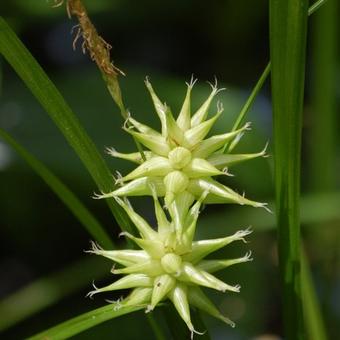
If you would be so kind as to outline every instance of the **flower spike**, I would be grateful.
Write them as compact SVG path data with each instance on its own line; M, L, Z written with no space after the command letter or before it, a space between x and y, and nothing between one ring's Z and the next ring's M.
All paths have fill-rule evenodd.
M155 109L161 123L161 133L136 120L129 114L123 129L132 135L148 150L144 151L146 160L142 159L139 152L127 154L121 153L112 148L106 150L111 156L128 160L137 164L136 168L123 177L118 173L115 180L118 187L112 192L95 195L95 198L113 198L125 211L135 225L139 235L135 236L127 232L120 233L134 242L141 250L104 250L94 243L89 253L103 256L118 264L113 266L111 273L122 277L110 285L100 288L96 287L87 295L91 297L98 293L132 288L130 295L113 303L116 310L124 306L144 305L147 313L153 311L163 300L170 300L190 331L192 339L195 333L200 334L193 326L190 314L190 305L202 310L231 326L236 326L230 319L222 315L201 289L201 286L223 292L240 292L240 286L226 283L214 276L214 273L233 265L251 261L251 251L242 257L231 259L204 259L209 255L235 241L245 241L245 237L251 233L250 229L241 230L230 236L213 239L194 241L200 210L203 204L212 203L232 203L267 208L265 203L249 200L213 178L220 175L232 176L228 171L230 166L248 160L266 155L266 146L261 152L250 154L235 154L225 153L226 146L229 145L228 152L234 148L244 133L250 129L250 122L235 131L207 137L214 124L223 112L223 105L217 102L217 112L213 117L208 118L209 109L214 98L222 89L217 89L217 81L212 87L211 93L196 112L191 116L191 93L196 80L189 82L182 107L176 120L168 106L160 101L148 79L144 82L150 93ZM152 228L148 222L133 209L127 196L152 196L157 224L157 228ZM160 197L164 197L164 209L160 201Z
M161 122L162 130L159 132L137 121L129 115L128 120L130 127L124 127L125 131L132 135L149 150L145 151L146 161L143 160L138 152L129 154L120 153L113 149L108 150L110 155L137 163L139 166L128 174L119 179L119 183L123 186L103 198L114 196L129 196L152 195L151 191L147 188L147 184L157 179L157 196L165 197L165 203L168 209L173 204L178 204L177 199L182 193L190 193L197 200L204 190L205 182L212 184L213 190L203 203L232 203L250 205L256 207L264 205L247 199L215 181L211 178L220 175L231 175L227 170L231 165L265 155L265 150L254 154L234 155L223 153L226 142L232 146L236 145L244 132L250 129L250 122L246 124L238 130L206 138L215 123L224 110L221 102L217 102L217 112L213 117L208 118L209 108L214 97L222 90L217 88L217 83L211 84L212 90L209 96L199 109L191 117L191 92L196 81L192 79L187 86L187 92L177 120L173 115L169 107L161 102L155 93L150 82L146 79L145 84L150 93L155 109Z

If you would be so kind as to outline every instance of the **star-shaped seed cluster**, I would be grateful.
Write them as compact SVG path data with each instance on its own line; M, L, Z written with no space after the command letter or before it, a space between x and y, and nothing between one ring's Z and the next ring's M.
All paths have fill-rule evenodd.
M162 301L169 298L192 333L196 332L191 321L189 304L233 326L235 325L230 319L222 315L201 289L200 286L214 289L223 292L229 291L234 292L239 292L241 286L227 284L216 277L212 274L234 264L251 261L251 253L247 253L244 257L224 260L214 259L205 260L205 257L235 241L241 240L245 241L244 237L250 233L249 229L239 231L231 236L215 239L193 241L200 207L205 197L206 193L191 207L186 216L184 224L178 227L174 221L173 216L169 221L157 198L155 192L154 201L158 226L157 230L153 229L142 217L133 210L128 201L116 197L117 201L128 214L138 230L140 237L136 237L128 233L121 233L136 243L140 250L103 250L94 243L90 252L108 258L118 264L121 268L113 267L112 273L123 275L123 277L103 288L96 288L88 294L92 297L96 293L132 288L130 295L121 301L115 301L115 309L123 306L146 305L146 313L151 311Z
M265 149L260 152L251 154L232 154L224 153L226 144L238 142L244 132L250 129L250 123L246 123L243 127L234 131L206 138L214 124L223 112L223 106L217 102L217 112L213 117L208 118L209 107L213 99L220 90L216 85L212 85L212 90L208 98L195 113L191 116L191 92L195 82L187 83L187 92L180 112L176 120L168 106L162 103L155 93L149 81L144 82L149 91L156 111L161 123L161 133L137 121L130 116L124 126L125 130L149 150L144 151L145 162L139 152L127 154L120 153L113 149L107 149L112 156L122 158L139 164L137 168L117 180L121 187L110 193L100 195L99 198L118 196L130 196L151 195L150 186L154 186L158 196L165 197L165 204L169 209L174 201L178 201L185 211L205 190L209 192L203 203L234 203L259 207L266 207L265 203L256 202L248 199L212 178L219 175L230 175L228 169L232 165L258 157L265 156Z
M160 101L148 80L145 81L161 124L161 133L137 121L129 116L123 128L148 150L127 154L120 153L113 149L108 150L112 156L122 158L136 163L137 167L127 175L118 177L117 183L121 186L112 192L99 195L95 198L114 198L125 211L135 225L139 233L138 237L126 232L122 233L141 249L117 250L105 250L94 244L89 252L109 258L117 264L112 270L113 274L123 275L120 279L103 288L96 288L88 294L92 297L96 293L132 288L131 293L125 298L115 302L115 308L139 305L145 306L146 312L150 312L161 302L169 299L173 304L193 335L196 331L190 319L190 305L202 310L215 317L233 326L234 322L222 315L205 294L201 287L211 288L223 292L239 292L241 286L226 284L213 274L234 264L251 261L251 253L237 259L204 259L209 255L235 241L243 239L250 233L249 229L239 231L231 236L206 240L195 240L196 227L201 205L208 203L234 203L266 208L266 204L249 200L216 180L215 176L230 175L228 169L234 164L265 155L265 149L259 153L247 154L232 154L225 151L236 145L244 133L250 126L249 122L239 129L223 134L207 137L211 129L223 110L222 105L217 103L217 113L208 119L209 106L219 90L215 84L208 98L195 113L191 114L191 92L195 82L191 81L187 86L187 92L181 109L176 120L168 106ZM152 195L157 222L157 229L153 229L145 219L134 211L126 197ZM159 200L164 200L163 208Z

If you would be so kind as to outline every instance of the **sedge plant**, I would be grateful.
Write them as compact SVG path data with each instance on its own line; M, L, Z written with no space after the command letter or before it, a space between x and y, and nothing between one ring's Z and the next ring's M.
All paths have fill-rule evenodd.
M125 119L123 129L134 138L138 149L134 153L126 154L118 152L113 148L107 150L110 155L137 163L137 167L125 176L119 174L115 180L116 190L104 192L94 197L113 200L119 204L136 227L140 235L134 235L127 231L121 233L141 249L113 250L103 249L94 243L91 252L111 259L120 267L112 269L112 273L124 276L108 286L95 289L89 293L90 298L96 293L132 288L130 295L115 303L115 308L145 305L148 313L164 300L170 299L193 336L195 329L190 316L190 304L234 326L234 322L221 314L199 287L203 286L224 292L228 291L239 292L240 286L226 284L211 274L233 264L250 261L250 253L237 259L203 260L206 256L236 240L243 240L250 233L248 229L227 237L209 240L194 240L200 207L203 203L232 203L266 208L266 204L248 199L212 178L221 175L230 176L229 167L237 163L265 155L265 149L260 152L252 154L232 154L226 151L226 145L235 146L250 127L250 123L232 131L206 138L223 111L222 105L218 102L215 116L208 117L211 104L214 98L222 89L218 89L217 84L211 85L212 90L209 96L194 113L191 109L191 93L196 81L192 79L187 85L187 92L181 109L176 119L168 106L158 98L149 80L145 81L161 125L159 132L133 118L125 108L117 77L123 73L110 61L109 46L99 35L89 19L85 8L80 0L68 0L66 4L68 14L76 16L79 22L79 28L75 40L75 44L79 37L83 38L83 51L87 51L99 68L110 92ZM127 197L152 195L158 224L156 230L146 222L144 218L134 211ZM159 203L159 198L163 198L163 202Z
M90 252L110 259L125 268L113 268L112 273L125 275L120 279L106 287L96 288L88 294L92 297L96 293L132 288L131 294L121 301L115 302L115 308L144 304L148 313L164 300L169 298L192 333L196 332L190 317L190 304L234 326L233 322L219 313L217 309L202 291L199 286L211 288L223 292L239 292L241 286L226 284L211 274L231 265L250 261L250 253L236 259L219 259L205 260L206 256L237 240L243 240L250 233L249 229L237 232L233 235L216 239L202 240L194 240L201 203L232 203L266 208L266 204L249 200L211 177L219 175L230 175L228 169L231 165L265 155L265 149L260 152L251 154L230 154L222 153L227 142L236 143L249 127L248 123L236 131L206 138L213 124L223 111L218 103L217 114L208 119L208 112L211 101L218 92L217 86L212 86L212 92L199 109L192 115L190 108L190 95L194 81L189 84L182 108L176 120L167 106L159 100L147 79L146 84L161 122L161 133L129 117L130 129L124 124L124 129L149 150L142 150L147 160L143 160L139 152L127 154L120 153L113 149L108 149L109 154L137 163L137 167L125 176L119 176L115 181L120 187L112 192L96 195L95 198L114 199L123 208L139 231L139 237L126 232L121 233L135 243L141 250L104 250L94 244ZM157 230L153 229L142 217L134 211L126 196L151 195L153 199L157 221ZM159 197L164 198L164 205L160 204Z
M192 79L187 85L187 92L180 112L175 117L169 107L159 99L147 78L145 84L151 96L155 110L160 120L160 132L133 118L124 105L118 79L123 72L110 61L110 47L97 33L80 0L67 0L66 4L69 16L76 16L80 24L75 40L83 38L83 51L88 53L96 63L111 95L118 106L125 121L123 128L136 141L137 151L132 153L122 153L113 148L107 150L111 156L124 159L136 164L136 168L128 174L118 174L114 181L108 182L109 172L84 132L79 130L82 141L69 140L95 179L101 192L95 198L106 199L131 246L126 249L112 249L110 241L93 243L89 253L104 256L114 262L112 273L123 276L106 287L96 287L88 294L91 298L98 293L127 289L131 290L128 295L91 313L93 325L99 321L93 321L97 317L103 321L113 317L143 309L149 313L169 299L192 334L199 333L192 320L190 308L192 306L232 326L234 322L220 312L203 291L202 287L214 289L218 291L238 293L241 287L233 282L222 282L214 274L232 265L251 261L251 251L238 258L229 259L205 258L209 255L235 241L244 241L251 231L246 229L218 239L197 240L195 236L202 204L236 204L267 208L266 204L249 199L220 182L218 176L232 176L230 168L235 164L266 155L266 148L257 153L241 154L231 153L245 132L250 129L250 123L239 126L270 70L268 66L246 105L240 114L232 130L220 135L209 136L210 131L222 113L224 108L218 102L215 115L208 116L214 97L223 89L218 89L217 84L211 85L211 93L198 109L192 113L191 104L191 93L196 82ZM152 196L157 225L152 226L134 210L128 198L135 196ZM80 325L82 316L50 330L46 337L56 332L69 336L87 328ZM68 112L65 121L58 120L55 110L50 106L51 95L48 100L41 101L63 132L67 124L73 128L78 124ZM32 78L26 82L38 98L45 98L39 84L32 84ZM11 62L24 80L27 74L20 71L20 62L14 58ZM82 150L84 143L91 152L87 153ZM61 105L61 112L69 110L66 105ZM5 48L2 54L12 57ZM55 1L56 6L62 5L64 1ZM42 333L33 338L42 338L46 335ZM5 29L4 40L10 37ZM103 238L94 232L94 237ZM16 42L17 48L21 48L20 43ZM49 91L54 94L52 86Z

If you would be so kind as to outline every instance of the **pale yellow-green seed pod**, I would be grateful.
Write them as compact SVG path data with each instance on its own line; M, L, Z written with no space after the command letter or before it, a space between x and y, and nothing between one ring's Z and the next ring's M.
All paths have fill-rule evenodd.
M153 310L160 301L164 299L169 292L176 286L176 280L172 276L167 274L163 274L155 279L154 284L151 300L151 304L147 307L147 311Z
M177 171L173 171L167 175L164 179L165 189L166 187L166 192L170 192L176 194L178 194L186 190L187 187L189 183L189 179L187 175L184 172L176 170Z
M163 268L168 274L172 274L179 273L181 269L182 262L182 258L178 255L174 253L168 253L164 255L161 260L161 264Z
M191 160L191 153L187 148L181 147L176 147L176 148L169 152L168 156L170 163L174 169L181 169L188 165Z

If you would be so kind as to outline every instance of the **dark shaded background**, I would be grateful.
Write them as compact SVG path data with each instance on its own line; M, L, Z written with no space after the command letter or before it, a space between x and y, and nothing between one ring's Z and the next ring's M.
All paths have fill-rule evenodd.
M185 94L185 83L193 74L200 80L193 93L193 106L197 107L210 91L206 81L213 81L216 76L221 86L228 88L218 98L224 103L225 113L214 132L230 130L234 120L269 59L268 38L268 2L264 1L148 1L84 1L99 32L113 46L112 55L115 62L127 75L121 81L125 102L136 119L158 126L152 106L143 82L147 74L160 97L170 105L174 112L178 111ZM89 248L89 237L76 220L40 179L0 140L0 236L2 241L0 267L0 296L4 297L34 280L89 257L82 251ZM76 51L72 50L72 28L77 22L67 19L64 7L52 9L45 0L3 0L0 5L0 14L5 17L60 90L104 155L104 146L113 146L123 152L134 150L134 144L120 129L123 122L102 81L95 66L81 51L79 43ZM208 317L204 318L214 339L247 339L266 334L281 335L280 301L274 224L265 211L253 213L254 207L210 206L203 211L199 229L202 237L216 237L231 233L244 226L252 225L254 230L247 245L231 245L219 255L229 257L243 256L248 249L253 250L254 262L226 270L222 277L228 282L241 284L242 290L240 295L210 294L223 311L238 324L234 330ZM6 63L2 61L0 116L0 126L15 136L22 144L60 176L96 215L117 242L119 231L104 202L90 199L96 187L80 162L34 98ZM310 219L303 226L304 238L330 339L335 339L337 335L336 326L340 320L339 231L339 216L327 215L322 221ZM97 296L95 300L84 299L85 294L91 289L91 280L83 282L82 289L3 333L4 339L19 339L88 310L105 304L104 298L115 299L120 295ZM313 139L313 114L313 94L318 85L314 81L315 68L320 66L314 63L316 19L312 18L310 22L309 52L307 74L304 153L302 180L303 192L307 194L312 192L313 144L321 142ZM234 169L235 178L227 178L226 183L241 192L245 189L248 196L259 201L271 201L273 196L272 181L272 158L251 161ZM257 152L271 139L271 116L268 81L247 118L253 122L253 130L245 136L236 152ZM74 338L85 339L136 339L143 331L143 339L153 339L150 328L142 312L132 316L126 316L99 326ZM111 280L109 275L102 275L111 268L104 259L96 258L88 268L96 268L104 280L95 280L100 285ZM133 200L135 207L152 221L153 215L151 201L142 198ZM113 171L127 172L132 165L105 156ZM331 146L335 151L334 163L323 166L334 168L333 175L339 172L339 145L337 137ZM316 202L317 209L323 210L325 202L321 197ZM162 314L156 311L156 319L162 323ZM340 189L338 179L332 191ZM335 67L336 76L339 80L339 68ZM61 291L68 283L61 281ZM338 125L338 117L334 125L335 132ZM73 276L70 280L77 280L79 276Z

